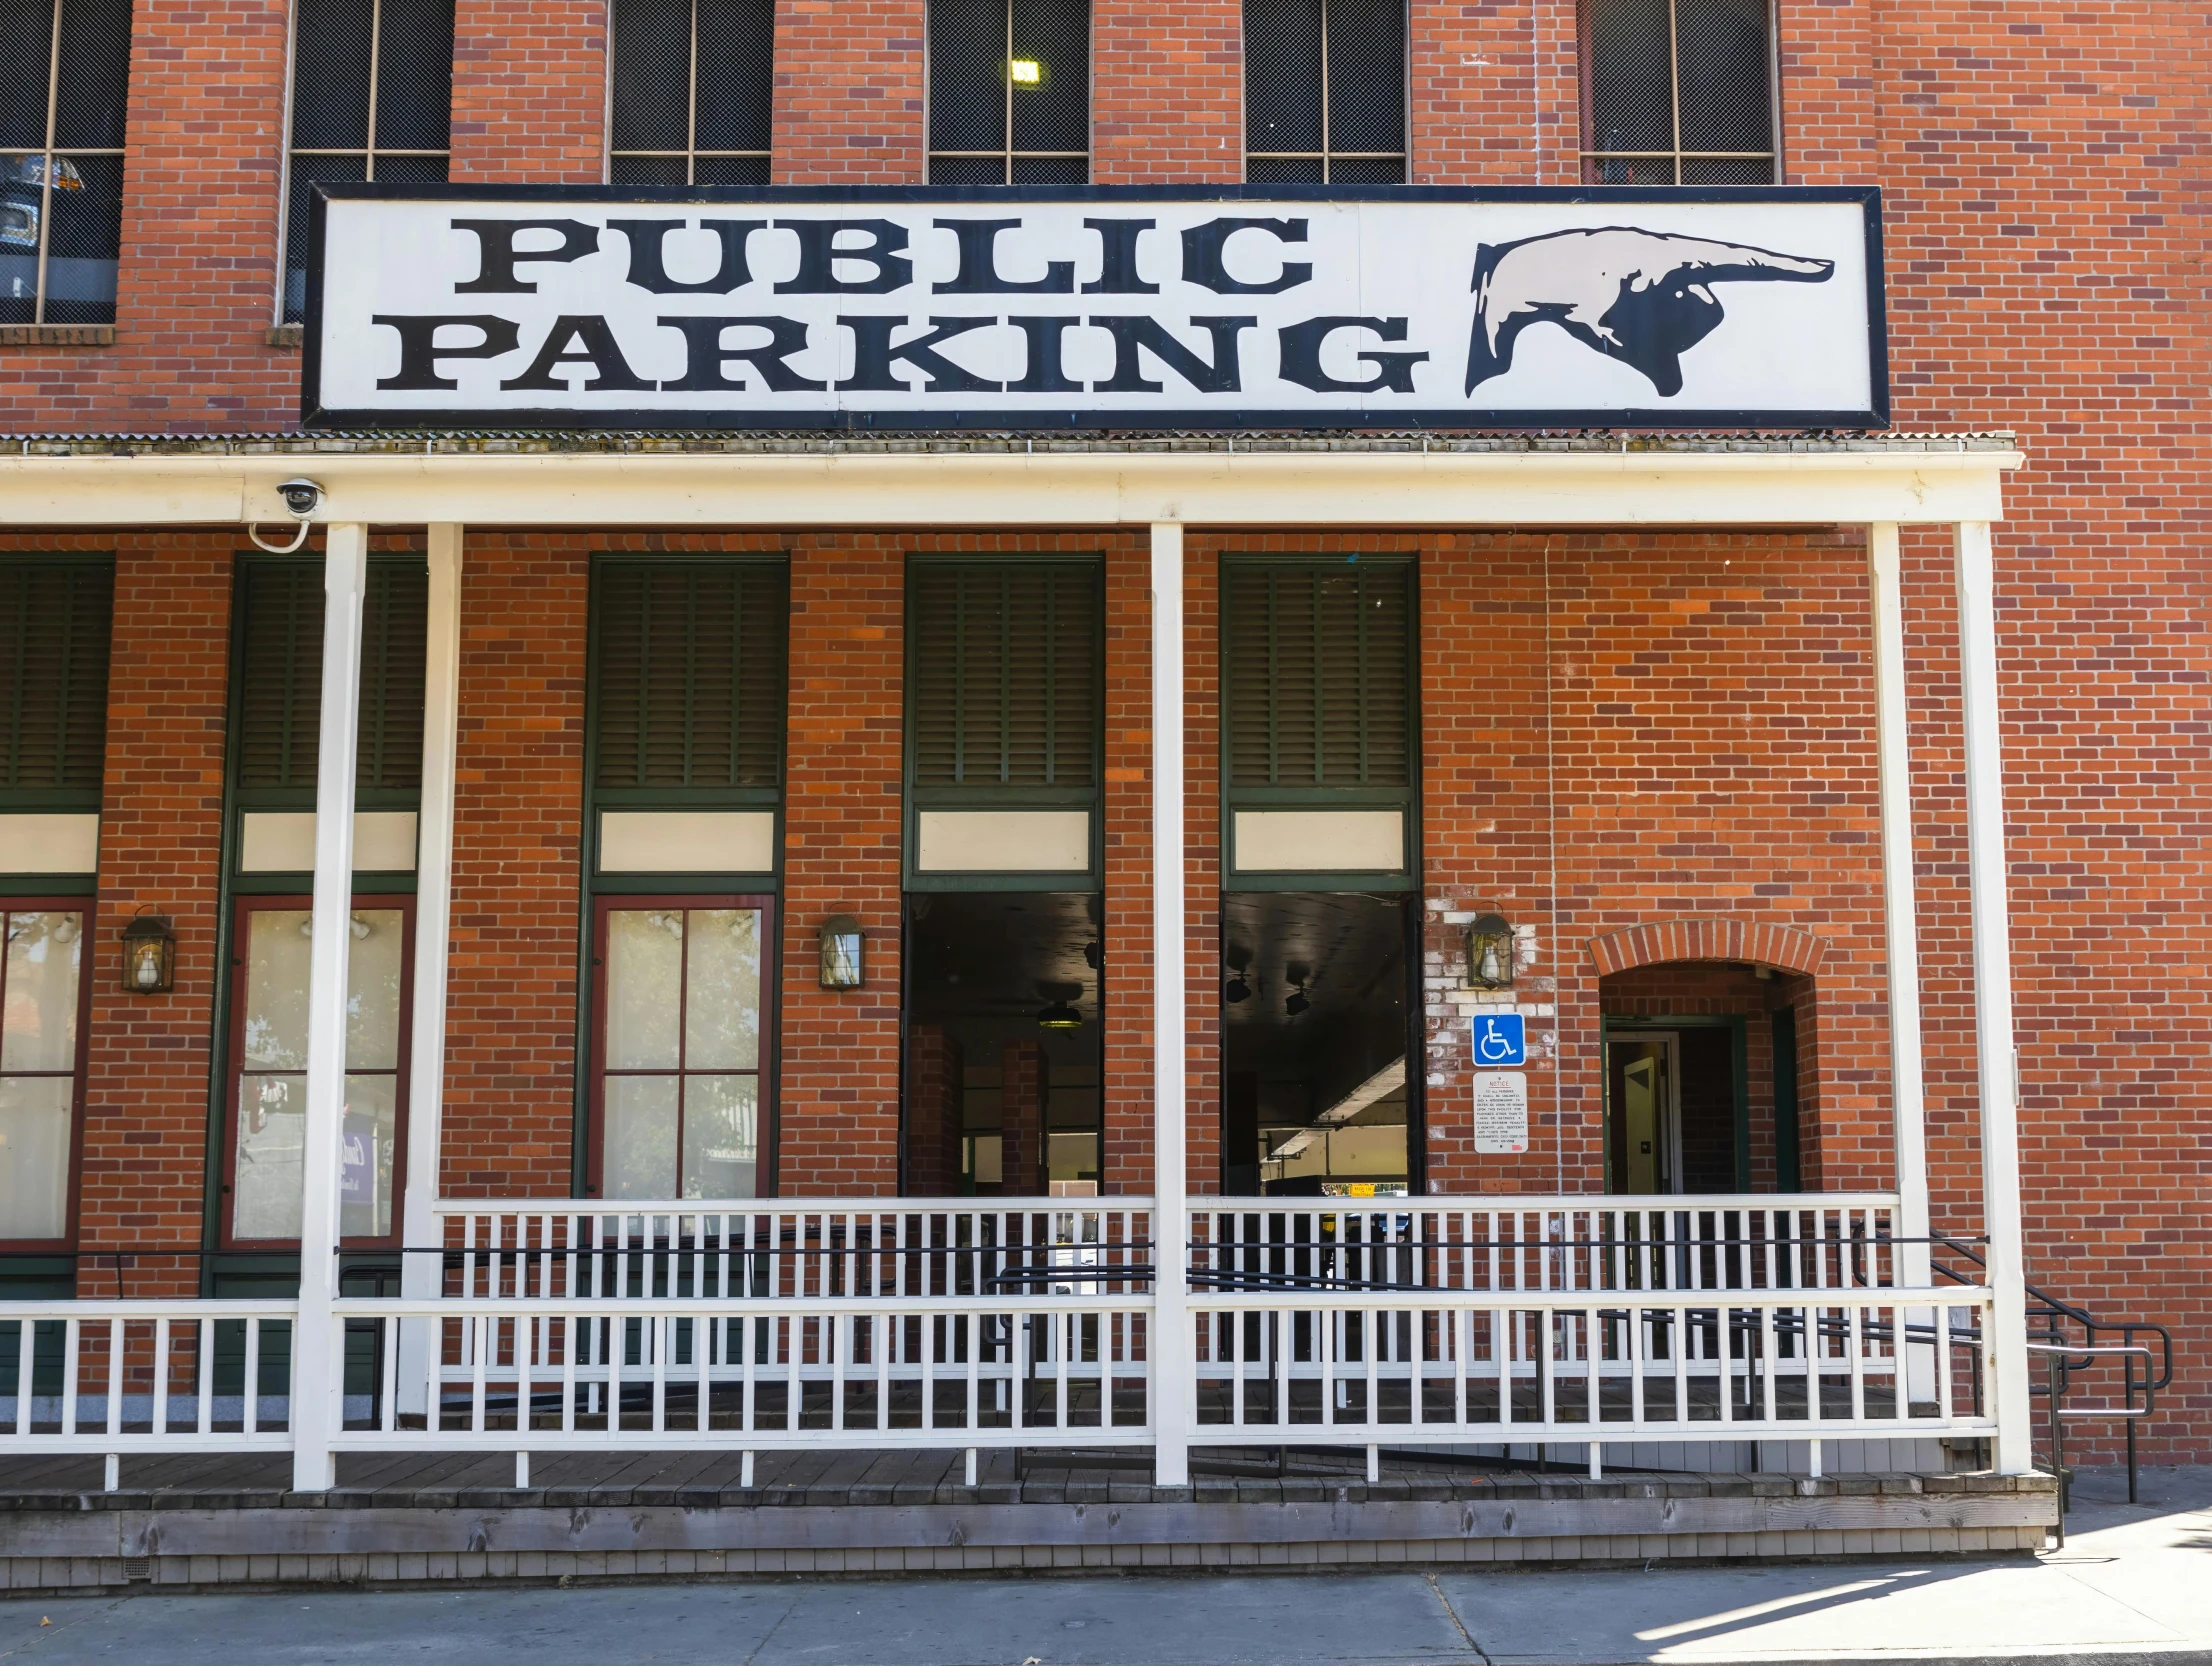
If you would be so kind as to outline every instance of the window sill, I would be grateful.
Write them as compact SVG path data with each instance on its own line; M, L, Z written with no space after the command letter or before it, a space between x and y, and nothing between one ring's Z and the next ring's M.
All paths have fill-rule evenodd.
M0 347L110 347L115 343L116 327L111 324L0 324Z
M296 351L301 348L303 341L303 324L292 323L268 327L264 332L264 343L270 348Z

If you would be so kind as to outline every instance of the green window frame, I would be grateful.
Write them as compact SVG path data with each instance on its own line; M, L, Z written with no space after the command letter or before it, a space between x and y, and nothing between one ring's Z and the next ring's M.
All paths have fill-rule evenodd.
M241 559L236 590L227 774L232 798L233 864L237 817L251 810L313 810L319 750L325 578L321 560ZM356 762L356 805L363 810L419 808L427 641L428 566L419 555L372 556L365 585Z
M1103 562L1097 555L1024 555L993 558L912 556L906 585L905 774L905 887L910 890L1083 890L1101 885L1104 674ZM1084 810L1089 818L1088 866L1080 871L924 872L917 867L921 813L930 809Z
M586 702L584 875L589 892L732 890L731 873L599 875L600 812L607 810L758 810L775 814L777 867L744 874L740 890L765 890L780 866L788 690L789 585L787 557L780 553L667 558L599 556L592 569Z
M1225 888L1282 890L1409 890L1418 886L1420 729L1416 559L1411 555L1230 555L1222 559L1220 586L1220 739ZM1237 810L1397 810L1403 835L1401 861L1392 869L1239 872L1232 848Z
M112 627L114 571L110 558L36 558L0 560L0 810L12 812L97 812L101 806Z

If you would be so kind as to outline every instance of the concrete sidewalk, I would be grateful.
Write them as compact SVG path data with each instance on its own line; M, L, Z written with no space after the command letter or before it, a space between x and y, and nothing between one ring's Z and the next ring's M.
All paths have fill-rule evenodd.
M2083 1659L2212 1665L2212 1469L2145 1471L2142 1505L2125 1505L2123 1475L2082 1476L2067 1549L2009 1561L1861 1561L1815 1565L1558 1572L840 1581L374 1593L331 1592L0 1603L0 1662L155 1661L183 1666L296 1666L403 1661L588 1666L667 1661L762 1666L1144 1666L1431 1662L1478 1666L1603 1666L1631 1662Z

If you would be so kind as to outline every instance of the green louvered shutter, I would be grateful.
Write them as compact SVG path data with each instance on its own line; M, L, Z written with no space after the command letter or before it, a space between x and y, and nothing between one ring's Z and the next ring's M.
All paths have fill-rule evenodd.
M910 572L910 785L927 790L1093 789L1098 778L1099 570L1094 561L1048 563L917 564Z
M787 578L782 562L666 563L608 560L600 566L596 593L594 679L591 702L595 789L604 792L673 792L776 788L780 783L786 710Z
M0 562L0 767L0 794L15 802L58 808L73 804L98 809L102 787L114 569L105 560L43 561Z
M304 792L314 788L318 755L324 608L323 573L320 563L256 562L246 565L241 587L235 785L245 792ZM364 602L363 649L357 753L359 795L419 793L424 715L427 589L426 565L397 558L370 562Z
M1402 789L1412 786L1412 673L1409 638L1412 569L1404 562L1363 560L1357 563L1232 563L1225 568L1223 640L1229 785L1233 789Z

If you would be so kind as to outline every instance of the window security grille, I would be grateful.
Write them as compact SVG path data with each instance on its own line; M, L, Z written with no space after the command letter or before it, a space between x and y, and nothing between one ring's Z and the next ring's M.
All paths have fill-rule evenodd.
M779 784L786 711L787 577L781 563L642 563L608 560L600 568L594 615L596 638L591 698L594 786L598 791L772 789Z
M925 566L912 569L910 773L916 789L1091 789L1097 781L1099 570L1086 563Z
M0 800L25 807L98 809L102 784L113 584L112 568L105 562L14 562L0 567Z
M1769 0L1584 0L1583 31L1584 178L1589 183L1703 185L1774 183L1779 179L1772 19Z
M1244 0L1247 180L1254 183L1397 184L1407 178L1407 24L1405 0Z
M413 183L445 181L449 168L454 14L453 0L295 0L286 174L286 217L281 231L284 279L280 320L297 322L304 306L309 191L316 182L379 181Z
M942 184L1024 184L1087 183L1089 176L1089 6L1086 0L930 0L928 21L930 181Z
M0 324L110 324L115 320L131 14L130 0L0 0Z
M244 569L233 783L241 790L313 794L318 758L324 609L323 576L320 563L254 563ZM402 559L371 562L365 599L357 761L359 794L419 793L424 709L427 570L417 562Z
M1411 565L1363 560L1348 568L1345 564L1232 564L1224 572L1224 665L1229 788L1405 788L1411 786L1412 698L1409 618Z
M616 0L613 8L609 176L611 183L662 185L751 185L769 182L773 84L774 0Z

